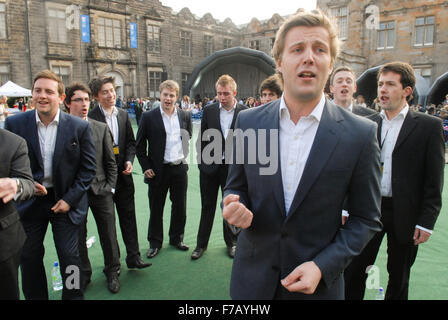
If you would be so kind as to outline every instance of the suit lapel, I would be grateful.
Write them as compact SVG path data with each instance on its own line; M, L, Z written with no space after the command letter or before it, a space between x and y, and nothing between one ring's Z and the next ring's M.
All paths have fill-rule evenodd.
M39 165L43 171L44 168L43 161L40 147L39 136L38 130L36 122L36 110L32 110L30 114L28 121L28 125L27 127L31 129L26 131L28 136L26 140L31 142L30 143L33 151L35 155Z
M281 213L282 217L286 217L286 212L284 198L284 194L282 178L280 146L280 136L279 132L280 124L279 110L280 106L280 99L270 108L266 108L265 115L263 115L263 118L268 120L266 128L266 140L267 146L266 151L270 149L270 143L272 143L270 140L270 130L274 130L278 133L277 136L277 141L275 142L277 146L277 158L278 168L276 172L273 176L273 181L272 186L273 192ZM269 120L273 118L273 121Z
M315 138L312 146L300 181L288 214L288 217L294 213L300 205L304 199L326 164L330 156L337 144L339 140L341 132L341 127L338 122L343 121L343 119L337 107L327 102L326 102Z
M60 111L60 115L59 122L57 129L57 132L55 146L53 158L53 176L55 176L55 171L62 157L62 155L64 147L65 138L66 136L63 131L63 128L66 128L66 118L68 117L64 112Z
M411 111L409 110L407 115L404 120L402 127L397 138L397 140L394 149L394 153L396 149L397 150L404 141L413 130L417 123L415 119L416 115Z

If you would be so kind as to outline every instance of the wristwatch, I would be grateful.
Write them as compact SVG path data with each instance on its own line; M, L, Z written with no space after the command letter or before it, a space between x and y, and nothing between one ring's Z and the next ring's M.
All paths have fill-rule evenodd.
M16 194L21 194L23 190L22 184L21 184L20 180L16 178L17 188Z

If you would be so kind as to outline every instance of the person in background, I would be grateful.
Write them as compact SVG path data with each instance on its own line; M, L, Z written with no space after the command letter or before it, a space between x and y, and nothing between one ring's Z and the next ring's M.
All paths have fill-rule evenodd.
M140 269L148 267L152 264L144 262L141 257L138 240L138 233L135 208L134 188L134 184L132 176L133 168L133 163L135 156L135 141L133 129L127 111L115 107L116 102L115 81L115 77L103 77L93 78L89 83L90 89L94 98L98 102L98 106L89 112L88 117L107 124L113 136L113 148L118 169L118 174L115 192L113 197L117 212L122 236L125 244L127 253L126 262L128 268L132 269L136 268Z
M278 76L277 74L274 74L265 79L261 84L260 90L261 98L261 104L263 105L278 99L281 97L282 93L282 88L281 81Z
M345 271L345 291L347 300L363 300L365 287L367 275L366 268L374 264L383 238L387 233L387 269L389 276L385 300L408 300L410 270L415 261L419 246L428 241L432 233L442 205L442 194L445 160L445 146L442 121L438 118L409 110L408 102L412 100L416 80L413 69L409 64L398 61L385 64L380 68L377 78L378 84L377 91L379 103L382 108L381 113L369 117L378 123L378 138L381 148L381 166L382 170L381 185L381 220L384 226L383 230L376 234L359 256L354 259ZM351 214L347 221L351 220Z
M26 234L21 224L19 214L16 208L15 201L20 201L30 199L34 194L34 183L30 166L26 141L22 138L6 130L0 129L0 226L0 273L1 277L0 294L0 300L19 300L20 296L18 277L18 272L22 248L26 238Z

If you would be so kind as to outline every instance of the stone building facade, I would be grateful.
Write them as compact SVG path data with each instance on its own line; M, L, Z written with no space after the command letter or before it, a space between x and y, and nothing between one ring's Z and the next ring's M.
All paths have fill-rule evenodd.
M417 74L421 75L430 85L440 76L448 71L448 6L448 0L438 0L413 1L405 0L367 0L361 1L339 0L317 0L317 6L335 18L339 26L339 34L342 41L342 51L338 60L338 64L351 66L356 72L358 76L367 69L395 60L400 60L410 63L414 68Z
M129 97L157 97L159 83L167 78L176 80L183 88L196 66L216 51L240 46L262 51L269 55L279 26L287 17L274 14L270 19L261 21L254 17L245 25L236 26L229 17L221 22L208 13L199 18L186 7L177 13L157 0L0 0L0 84L10 80L30 89L33 75L45 68L50 68L60 75L66 84L76 80L86 82L96 75L112 75L116 77L118 95ZM445 57L448 52L448 1L437 0L415 1L379 1L317 0L318 7L335 16L340 25L343 47L338 63L352 66L359 76L364 70L397 58L411 63L430 82L448 70L448 61ZM366 21L373 17L365 10L377 7L378 29L366 28Z

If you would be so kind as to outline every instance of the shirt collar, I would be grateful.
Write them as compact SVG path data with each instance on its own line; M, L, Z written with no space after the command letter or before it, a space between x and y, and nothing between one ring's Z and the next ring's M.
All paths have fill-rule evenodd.
M230 113L234 111L236 107L237 103L236 98L235 100L235 104L234 102L233 108L232 108L229 110L224 109L221 104L220 102L219 104L219 109Z
M326 101L325 99L325 95L323 93L320 100L316 106L307 118L311 117L320 122L322 115L324 106ZM280 118L282 118L282 114L284 115L288 115L288 120L289 118L289 111L286 105L286 103L284 99L284 94L282 94L280 105L279 114L280 112Z
M407 103L406 106L401 110L399 114L392 119L390 120L388 119L384 110L383 109L380 113L380 115L384 121L385 120L392 121L396 119L399 119L400 117L404 119L406 117L409 110L409 106Z
M347 110L351 112L353 112L353 102L348 106Z
M52 121L51 123L55 123L57 125L59 124L60 114L60 108L58 108L56 115ZM43 124L43 123L40 118L36 109L35 115L36 119L36 123L39 124L39 123Z
M117 116L118 114L118 109L114 106L112 110L113 110L111 115L113 116ZM108 112L106 112L106 111L99 103L99 106L101 110L105 116L110 116Z
M165 116L170 117L164 110L162 106L160 106L160 111L163 118L164 114ZM177 115L177 107L174 107L174 112L172 116Z

